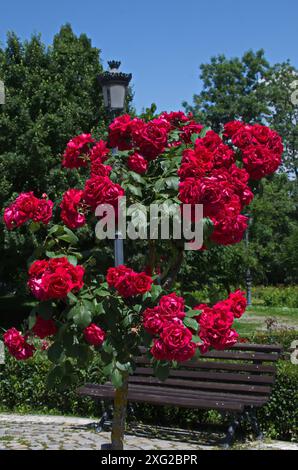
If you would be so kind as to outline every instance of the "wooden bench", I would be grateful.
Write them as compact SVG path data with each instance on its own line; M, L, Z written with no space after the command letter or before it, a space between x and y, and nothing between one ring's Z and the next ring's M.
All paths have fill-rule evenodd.
M257 438L262 437L256 418L256 409L266 404L270 397L276 374L276 363L283 349L280 345L266 345L243 343L238 343L228 350L220 351L211 351L195 360L181 364L179 368L171 370L169 376L165 381L161 381L154 377L152 368L148 359L144 354L134 359L137 365L135 372L129 377L128 402L142 402L151 404L210 410L212 409L233 414L233 419L228 429L226 437L222 442L223 447L227 447L233 442L236 430L242 420L248 419ZM114 387L108 382L102 385L88 383L77 390L80 395L106 400L112 400L114 396ZM105 410L99 424L101 430L109 415L109 411Z

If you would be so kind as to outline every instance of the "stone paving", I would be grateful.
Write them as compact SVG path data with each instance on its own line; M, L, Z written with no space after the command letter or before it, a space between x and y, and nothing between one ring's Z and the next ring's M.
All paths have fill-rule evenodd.
M108 443L110 438L110 432L96 433L94 429L95 421L90 419L66 417L62 416L45 416L6 414L0 414L0 450L100 450L102 445ZM133 434L128 432L125 439L125 449L144 450L214 450L218 449L215 444L215 435L208 435L198 432L187 432L179 430L164 430L161 438L161 429L139 426ZM243 444L238 444L235 448L254 450L298 450L298 444L286 442L265 440L261 442L247 442ZM148 430L152 432L148 437Z

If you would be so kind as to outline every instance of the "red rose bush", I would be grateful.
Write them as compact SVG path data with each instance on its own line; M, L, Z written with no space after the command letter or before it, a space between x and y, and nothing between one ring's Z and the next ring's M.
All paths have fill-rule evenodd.
M4 333L4 341L10 353L19 360L28 359L37 351L44 351L53 363L53 376L60 377L74 372L76 363L87 362L95 351L101 353L111 379L116 388L121 386L123 376L134 369L133 359L140 345L145 345L156 364L186 361L211 349L225 349L240 339L233 326L233 321L243 315L246 305L245 296L238 290L213 306L204 304L190 308L180 294L173 292L175 286L172 272L176 270L178 249L174 238L165 241L167 248L156 240L150 244L147 258L140 252L137 261L133 260L132 266L107 267L107 254L102 241L96 243L86 228L94 228L96 221L95 212L97 207L108 204L116 210L116 227L118 222L119 205L125 195L128 203L149 205L157 202L179 201L181 209L186 204L190 205L192 219L196 204L202 204L204 223L204 249L211 249L215 245L230 245L241 241L248 224L246 210L253 198L254 181L273 173L279 167L283 148L281 139L275 131L259 124L249 124L239 121L225 123L221 133L217 133L197 122L192 115L179 112L163 113L150 119L123 115L115 118L109 126L106 140L97 139L88 132L70 139L63 154L62 167L69 173L75 169L82 172L81 184L66 190L55 205L44 193L39 197L32 192L22 193L4 210L4 221L8 230L17 229L29 221L34 224L35 231L48 229L45 240L40 242L29 264L27 287L38 302L30 314L24 335L13 328Z

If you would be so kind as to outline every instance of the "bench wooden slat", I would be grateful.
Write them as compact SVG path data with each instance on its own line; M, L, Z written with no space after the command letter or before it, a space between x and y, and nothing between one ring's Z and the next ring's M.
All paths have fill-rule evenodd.
M128 394L128 400L138 402L144 402L159 405L170 405L189 408L213 409L235 411L243 411L243 405L239 403L233 402L233 403L226 400L192 398L176 397L169 396L161 397L160 395L150 394L144 394L143 392L129 391ZM107 398L112 399L114 396L114 390L112 387L98 386L86 386L88 385L78 388L78 393L81 395L92 396L98 398Z
M274 344L272 345L268 344L262 345L264 344L250 343L236 343L232 348L231 346L230 350L244 350L248 351L265 352L276 352L281 353L283 346L280 344Z
M207 399L229 401L239 403L244 403L248 405L258 405L260 406L264 404L268 401L266 397L262 396L241 394L236 394L229 392L227 393L215 391L211 392L209 391L181 389L176 389L165 386L164 387L153 385L149 386L140 384L132 383L129 386L129 391L133 392L137 392L144 393L144 396L153 394L162 397L183 397L187 400L188 399Z
M203 389L201 390L223 390L223 384L220 382L215 382L195 381L179 379L170 378L163 382L155 377L147 376L140 376L132 375L129 379L130 383L157 384L155 385L171 385L178 388ZM269 395L271 388L270 386L254 385L240 384L236 384L224 383L224 390L237 392L242 393L242 392L249 393L264 395Z
M248 364L232 363L207 360L205 361L199 360L197 361L188 361L184 363L182 367L188 369L213 369L224 370L245 371L257 373L275 373L276 369L275 366L266 364ZM139 356L135 358L136 365L137 364L151 365L150 361L147 357Z
M176 369L170 371L169 377L175 377L197 379L201 379L219 381L223 382L223 388L224 386L224 382L232 382L237 383L241 382L254 384L258 384L262 383L266 384L270 384L274 383L274 376L267 375L263 374L261 375L257 374L239 373L210 372L206 371L202 372L198 371L186 370L182 370ZM153 369L150 367L137 367L135 371L135 375L153 375Z
M212 350L202 356L202 357L207 358L213 358L231 360L251 361L270 362L274 362L278 360L279 356L277 352L269 353L252 352L227 350L221 351L216 351Z

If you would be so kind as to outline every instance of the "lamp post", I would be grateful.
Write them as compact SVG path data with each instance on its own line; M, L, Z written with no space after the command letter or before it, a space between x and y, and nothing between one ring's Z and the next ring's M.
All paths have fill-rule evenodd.
M252 277L251 272L249 266L248 266L246 270L245 280L246 280L247 301L247 305L251 307L252 301ZM247 255L248 255L249 241L249 229L251 225L252 221L252 217L249 217L248 226L245 232L245 242Z
M104 104L109 114L111 122L118 114L124 113L125 100L129 83L133 75L117 71L121 65L121 61L112 61L108 61L109 70L101 73L98 78L102 88ZM115 267L124 263L123 234L117 229L115 234L114 247L114 251ZM117 148L113 148L111 152L115 155L117 152Z

